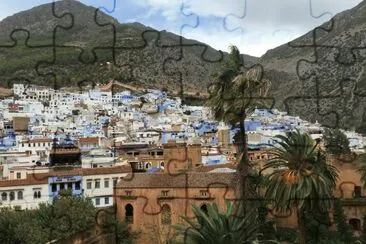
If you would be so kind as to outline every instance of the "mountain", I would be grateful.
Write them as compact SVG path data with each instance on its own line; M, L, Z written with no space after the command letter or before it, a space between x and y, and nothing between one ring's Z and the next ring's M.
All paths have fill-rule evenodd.
M65 0L50 4L45 4L6 18L0 22L0 85L10 87L12 83L27 80L31 83L62 87L90 84L107 83L113 79L134 87L166 89L176 94L181 90L190 95L205 92L210 80L211 75L215 72L227 55L198 41L187 39L166 31L158 31L138 23L121 24L117 20L94 8L73 0ZM246 67L259 62L264 68L264 74L271 82L270 96L274 98L276 107L287 110L292 114L313 122L317 121L332 127L338 125L349 129L366 128L366 114L365 105L366 89L365 60L366 48L355 49L355 47L366 47L366 0L356 7L338 14L331 20L289 43L270 50L260 58L243 55ZM311 47L314 37L317 48Z
M337 14L329 21L291 42L268 51L258 60L264 66L265 74L271 81L272 85L270 93L276 100L276 106L287 110L292 114L297 115L313 122L317 121L329 127L339 126L349 129L355 129L366 128L366 75L365 71L366 57L366 0L349 10ZM287 97L287 109L284 101ZM313 43L317 45L315 49Z
M54 6L50 4L45 4L16 14L0 21L0 80L3 86L11 86L12 81L17 81L27 78L30 83L63 86L74 86L85 80L82 84L101 83L107 83L112 79L140 87L166 88L171 91L179 91L182 79L184 91L205 92L210 76L217 68L227 54L218 51L204 44L194 40L189 40L165 31L158 31L138 23L120 24L117 20L94 8L73 0L56 1ZM258 58L244 55L247 60L255 62ZM26 29L29 33L29 40L27 34Z

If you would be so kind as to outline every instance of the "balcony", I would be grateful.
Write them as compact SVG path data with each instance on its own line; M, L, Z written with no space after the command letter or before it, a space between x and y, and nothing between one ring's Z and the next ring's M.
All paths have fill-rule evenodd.
M194 194L193 199L200 200L207 200L216 198L213 196L215 195L205 194L207 195L203 195L199 194L201 195L195 195Z
M120 199L125 200L135 200L139 197L138 196L128 195L122 195L121 194Z
M160 195L156 198L158 198L158 200L171 200L175 198L174 196L170 195Z
M366 206L366 197L356 197L354 198L348 198L342 199L340 200L343 206Z

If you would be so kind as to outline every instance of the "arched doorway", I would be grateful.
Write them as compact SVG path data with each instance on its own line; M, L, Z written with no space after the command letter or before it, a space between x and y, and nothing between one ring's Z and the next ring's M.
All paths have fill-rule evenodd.
M153 165L149 162L147 163L146 163L145 167L146 169L150 169L152 166Z
M164 225L170 225L171 223L171 209L169 205L168 204L164 204L161 209L161 223Z
M129 224L133 224L133 212L134 210L132 205L131 204L127 204L125 207L125 216L126 222L131 223Z
M349 220L349 224L352 226L353 230L357 231L361 230L361 223L360 219L354 218Z
M202 204L200 208L202 212L203 211L207 216L208 214L207 205L206 204Z

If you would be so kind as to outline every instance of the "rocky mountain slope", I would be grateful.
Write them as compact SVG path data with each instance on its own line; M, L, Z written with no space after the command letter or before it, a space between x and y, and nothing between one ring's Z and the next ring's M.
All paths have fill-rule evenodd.
M194 40L189 40L165 31L160 32L138 23L121 24L115 19L94 8L73 0L57 1L54 6L50 4L45 4L9 17L0 22L0 79L3 85L8 85L8 80L19 80L26 78L35 84L50 84L57 83L57 86L68 86L77 84L82 81L89 83L106 83L112 79L138 86L164 88L175 91L182 88L181 80L183 84L183 89L187 91L204 91L210 79L210 75L220 64L226 55L204 44ZM246 59L253 61L257 58L245 55ZM29 33L29 40L27 34L26 29Z
M266 74L272 81L271 95L276 99L276 105L286 109L292 113L312 121L317 120L321 123L332 127L338 125L350 129L356 129L366 122L363 118L366 106L366 75L365 71L366 57L366 1L362 1L357 7L338 14L331 20L317 28L289 43L269 51L260 58L260 62L264 67Z
M81 83L86 84L106 83L112 79L138 87L164 88L177 93L181 90L192 93L205 92L211 76L224 60L227 55L195 40L189 40L165 31L160 32L138 23L121 24L115 19L93 8L73 0L65 0L50 4L45 4L9 17L0 22L0 85L8 87L15 81L27 80L32 83L61 86L74 86ZM270 50L259 59L243 54L247 66L257 63L263 64L266 77L270 79L272 84L270 95L274 98L276 107L287 110L292 114L330 126L341 126L351 129L365 126L366 114L365 107L366 87L365 66L366 44L366 0L352 9L338 14L330 21L289 43Z

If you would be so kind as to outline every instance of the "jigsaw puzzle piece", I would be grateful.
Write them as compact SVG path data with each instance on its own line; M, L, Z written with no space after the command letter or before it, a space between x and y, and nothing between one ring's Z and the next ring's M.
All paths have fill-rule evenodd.
M308 120L313 123L319 121L323 126L331 128L339 128L339 124L341 117L334 106L342 101L338 98L330 99L325 99L320 97L308 96L289 96L284 101L285 110L289 115L293 115L295 110L298 117L307 116Z
M25 33L21 37L30 39L26 42L31 46L46 46L53 45L54 41L54 33L57 28L66 28L70 26L71 20L71 16L67 16L67 20L65 21L61 20L53 14L53 6L48 4L44 4L36 7L32 9L32 15L28 14L25 18L23 12L18 13L13 16L3 19L0 24L0 28L2 31L0 35L0 46L8 46L13 44L14 42L12 35L15 32L22 31ZM15 16L16 18L19 14L23 17L21 18L18 17L16 22L12 21Z
M113 76L114 70L111 69L109 60L112 58L112 50L106 51L99 50L94 52L98 55L98 63L94 63L94 55L88 56L91 61L89 64L82 63L87 59L85 54L87 54L84 49L77 47L68 47L64 46L55 48L55 59L51 62L41 62L36 66L36 70L39 76L43 77L47 77L53 82L55 90L57 90L61 87L66 86L70 86L70 84L84 84L85 81L97 84L101 82L110 80ZM100 71L97 76L90 76L89 74L91 70L96 70L96 69ZM66 69L66 66L72 64L76 69ZM81 63L80 57L84 55L84 59Z
M0 56L9 57L1 61L0 73L4 80L25 79L29 81L31 80L36 84L44 80L39 79L35 71L32 70L36 67L38 63L45 60L51 63L54 58L53 45L46 45L34 46L29 44L30 33L26 30L22 30L18 29L13 31L10 36L13 42L12 44L8 45L0 45ZM40 52L43 55L39 55ZM4 86L7 84L3 84Z
M115 26L118 22L117 20L107 15L98 9L91 7L89 7L87 11L80 12L80 9L84 9L77 6L82 4L76 1L68 0L65 1L53 2L53 13L56 18L64 19L66 15L69 19L70 24L66 27L56 29L54 34L55 46L76 47L83 49L79 56L79 62L86 64L92 64L100 60L98 57L97 50L103 51L108 50L108 52L114 52L115 40ZM114 59L114 55L108 56L110 60ZM85 19L89 19L86 22Z

